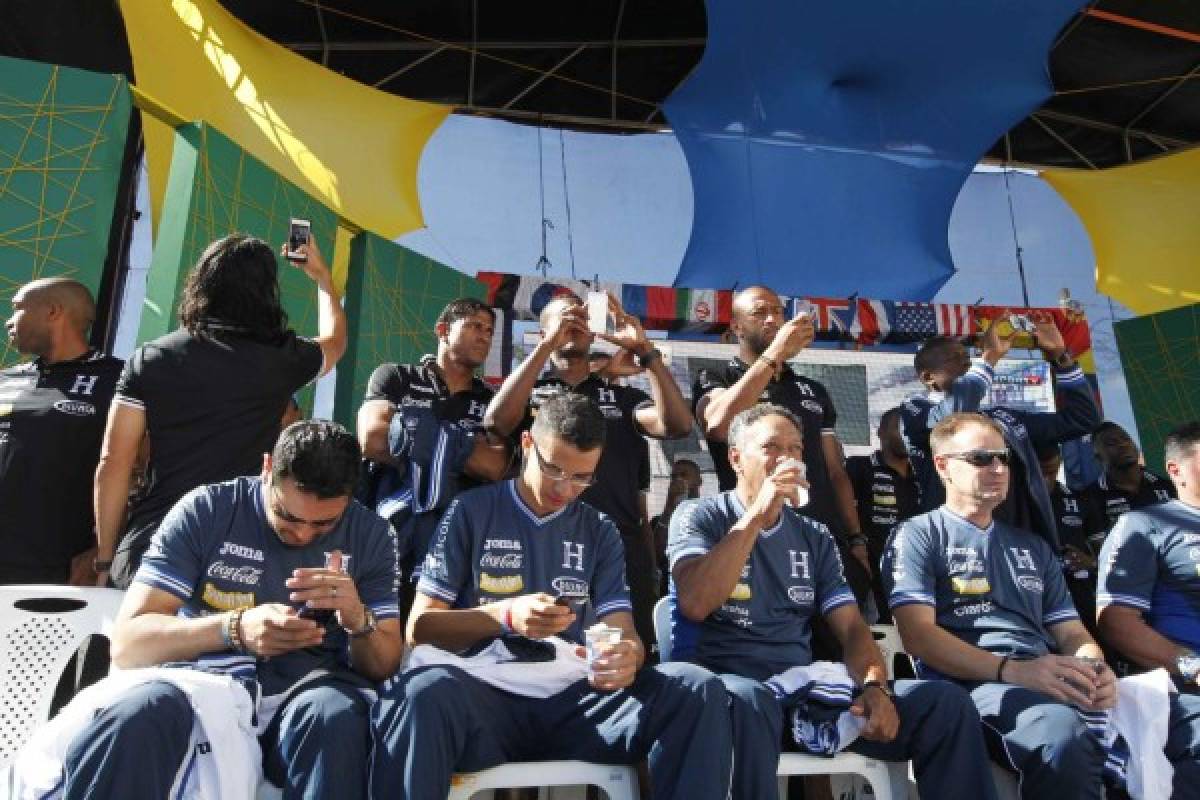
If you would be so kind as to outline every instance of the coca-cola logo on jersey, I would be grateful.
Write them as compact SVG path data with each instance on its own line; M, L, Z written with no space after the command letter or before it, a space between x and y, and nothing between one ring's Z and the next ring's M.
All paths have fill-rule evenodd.
M523 564L523 553L519 552L497 553L485 552L480 559L480 568L508 569L520 569Z
M258 585L263 571L262 569L241 565L229 565L222 561L217 561L208 566L207 575L211 578L218 578L247 585Z

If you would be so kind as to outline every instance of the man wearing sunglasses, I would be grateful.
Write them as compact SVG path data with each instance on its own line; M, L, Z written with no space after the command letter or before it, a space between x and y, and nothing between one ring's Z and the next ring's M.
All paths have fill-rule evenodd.
M215 714L234 717L240 707L252 707L265 775L290 798L366 797L366 766L370 752L368 712L374 685L391 675L400 663L403 645L396 598L395 544L386 522L351 499L362 454L352 433L329 421L301 421L283 431L272 453L264 456L263 475L195 488L177 503L159 527L124 600L113 635L113 662L124 669L170 664L163 677L140 684L104 706L67 749L64 767L67 797L165 798L177 780L182 794L201 766L191 761L241 743L193 741L193 695L169 676L196 671L230 676ZM246 776L226 775L235 787Z
M720 674L730 694L735 746L733 800L766 800L777 797L776 768L785 729L790 742L797 728L820 725L817 701L805 708L774 687L790 682L805 683L828 671L797 679L794 668L813 667L812 622L823 616L845 654L841 680L826 678L821 682L853 697L848 713L864 721L862 731L847 749L874 758L914 762L921 797L945 797L952 787L971 787L980 800L994 797L977 715L963 689L941 681L888 681L886 666L843 576L840 556L828 527L804 515L795 502L807 483L802 476L803 437L800 419L782 406L762 403L736 414L729 428L729 459L738 480L733 489L716 496L686 501L672 517L669 548L674 589L671 595L673 658L695 662Z
M655 660L652 610L658 597L653 545L642 522L640 466L646 436L668 439L687 436L694 422L683 395L657 349L653 347L636 317L625 312L614 298L610 297L609 314L616 325L612 333L594 334L590 331L587 309L576 295L566 294L552 299L540 313L541 340L527 358L509 375L490 404L485 415L485 428L506 437L528 428L542 403L549 397L565 392L587 397L599 407L605 418L607 444L596 468L596 481L583 492L582 499L610 518L621 534L637 632ZM623 375L632 359L643 372L651 389L650 395L636 388L612 383L590 371L587 356L596 337L622 348L614 359L609 371L620 362ZM543 377L546 365L552 369Z
M900 524L894 533L883 565L893 613L907 651L918 660L918 676L954 680L969 690L979 712L993 760L1019 775L1022 797L1100 798L1103 783L1115 777L1108 769L1129 760L1124 740L1108 740L1099 735L1117 698L1116 679L1072 605L1056 552L1044 538L993 518L1008 492L1013 457L1005 445L1005 432L994 419L975 413L956 413L941 420L931 432L932 461L947 491L944 506ZM1176 716L1173 709L1165 754L1173 762L1189 764L1192 737L1187 715Z
M1033 316L1036 344L1053 367L1058 406L1055 412L1030 412L996 405L981 411L995 421L1004 434L1005 446L1013 453L1008 491L995 512L995 517L1015 527L1037 533L1051 543L1058 544L1057 527L1049 493L1040 475L1037 447L1060 444L1089 434L1102 419L1090 385L1068 350L1052 317L1042 314ZM977 412L992 385L994 365L1009 351L1015 332L1001 337L998 325L992 324L982 337L983 362L973 367L965 347L956 340L940 336L924 343L913 361L919 378L930 390L929 396L910 398L902 407L902 428L921 491L920 508L927 512L940 507L946 492L937 477L942 473L931 463L930 432L938 421L953 412Z
M454 665L415 667L390 683L374 712L375 738L371 790L377 798L444 799L455 771L476 771L514 760L571 759L630 765L647 757L656 798L724 798L728 789L732 746L726 697L721 682L700 667L681 663L643 668L645 652L633 625L619 534L611 521L578 498L594 482L606 435L604 415L590 400L575 394L560 394L543 402L532 428L519 437L523 463L516 479L461 493L448 508L425 563L408 626L412 642L451 652L473 651L508 633L535 639L557 637L581 645L585 618L620 630L620 641L591 662L591 674L543 697L507 691ZM558 595L586 596L584 606L555 603Z

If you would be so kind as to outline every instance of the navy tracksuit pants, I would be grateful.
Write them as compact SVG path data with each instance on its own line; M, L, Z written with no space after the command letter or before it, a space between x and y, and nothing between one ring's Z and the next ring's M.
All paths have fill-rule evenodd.
M655 800L725 800L729 786L732 748L727 697L721 682L708 671L688 663L643 668L629 688L614 692L595 691L585 679L548 698L530 698L499 690L452 666L429 666L404 673L390 681L372 712L375 746L370 783L371 796L380 800L444 800L454 772L477 771L508 762L573 759L612 764L631 764L648 757Z
M978 800L995 800L996 796L978 716L965 689L948 682L900 680L893 684L900 724L896 739L886 744L858 738L846 750L883 761L912 761L921 798L972 797ZM729 674L720 676L731 698L734 745L733 800L771 800L777 797L776 770L784 735L785 712L772 692L760 681Z
M1103 797L1102 773L1105 753L1073 708L1032 690L1011 684L985 683L972 687L971 694L984 725L985 738L994 761L1018 773L1022 798L1051 798L1055 800L1098 799ZM1164 752L1174 769L1172 799L1200 798L1200 695L1171 695L1168 737Z
M161 800L167 796L178 772L187 758L194 715L186 695L168 682L153 681L134 688L91 721L72 743L65 758L66 776L63 800L120 798L124 800ZM354 688L341 685L319 685L298 691L279 712L269 729L259 740L264 752L264 773L273 784L282 787L285 800L328 798L365 798L370 743L368 705Z

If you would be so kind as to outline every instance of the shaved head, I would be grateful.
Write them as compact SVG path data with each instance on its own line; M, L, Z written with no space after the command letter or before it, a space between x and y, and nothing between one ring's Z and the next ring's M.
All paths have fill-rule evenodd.
M774 339L782 326L787 320L786 310L778 294L769 288L761 286L750 286L737 293L733 298L731 327L742 348L743 356L749 358L761 356Z
M77 280L63 277L52 277L39 279L22 286L14 296L14 300L19 299L28 305L41 307L58 306L62 308L76 333L85 337L95 318L95 302L89 289Z
M755 304L763 301L775 304L780 304L780 297L775 291L763 286L751 286L737 292L733 297L732 304L732 310L734 314L743 314L753 310Z

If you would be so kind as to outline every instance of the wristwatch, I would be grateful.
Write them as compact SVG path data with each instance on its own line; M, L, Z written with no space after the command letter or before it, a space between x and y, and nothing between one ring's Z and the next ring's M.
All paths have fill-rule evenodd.
M1053 361L1054 366L1061 370L1067 370L1071 368L1075 365L1075 361L1068 350L1063 350Z
M876 680L868 680L862 684L862 691L864 692L869 688L877 688L887 697L894 702L894 693L883 682Z
M662 359L662 353L657 347L653 347L645 353L635 356L638 366L644 369L647 368L657 360Z
M366 636L374 632L377 628L377 621L376 617L369 607L364 606L364 622L362 628L356 631L346 630L350 638L358 638Z
M1186 682L1191 683L1195 682L1198 675L1200 675L1200 656L1191 651L1187 651L1177 656L1175 660L1176 667L1180 675Z

